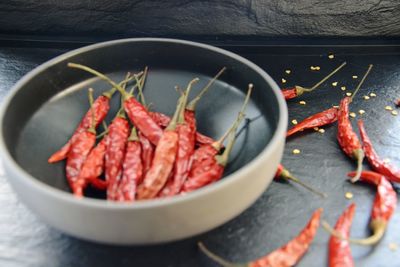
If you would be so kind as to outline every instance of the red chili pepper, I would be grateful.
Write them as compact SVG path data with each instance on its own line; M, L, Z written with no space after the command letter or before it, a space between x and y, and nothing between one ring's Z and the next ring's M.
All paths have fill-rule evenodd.
M373 184L377 186L377 192L375 197L371 214L371 218L370 227L373 233L370 237L363 239L350 239L349 238L350 242L362 245L373 245L379 242L383 236L387 227L388 222L392 216L396 208L397 202L397 195L390 182L381 174L371 171L363 171L360 177L361 181L364 181ZM350 177L354 177L356 175L355 171L348 174Z
M135 199L137 185L141 182L143 173L143 167L141 157L141 145L135 128L132 128L131 134L128 140L125 156L123 164L123 172L119 188L118 201L134 201Z
M329 241L329 267L354 267L354 262L351 254L351 250L350 245L348 241L336 237L332 235ZM355 211L355 204L351 204L342 214L337 221L334 230L344 238L349 238L350 230Z
M300 180L296 177L291 174L282 164L279 164L278 167L277 171L275 175L274 180L280 180L282 179L288 181L292 181L302 186L312 192L319 195L324 198L328 196L324 193L320 192L312 187L306 184Z
M141 144L142 150L141 158L142 158L143 169L143 173L147 173L151 166L154 155L154 152L155 148L147 138L140 132L139 133L139 139ZM140 184L141 181L137 182Z
M400 170L393 166L387 163L380 159L380 158L374 149L371 141L365 129L363 120L358 120L358 126L363 144L363 149L366 157L372 168L376 171L384 175L388 179L393 182L400 183Z
M348 63L344 62L338 67L320 81L316 84L310 88L305 88L300 86L296 86L291 88L282 89L282 93L285 99L288 100L298 97L305 93L311 92L317 88L347 64Z
M202 149L200 153L195 153L193 157L193 163L187 179L183 185L181 192L186 193L193 191L206 185L214 182L218 180L222 177L226 164L228 163L229 155L232 149L236 138L235 134L237 128L240 124L245 115L244 114L246 108L252 91L253 85L249 83L249 86L245 101L234 123L227 133L229 136L229 140L225 150L222 155L216 155L219 151L221 142L219 142L219 148L214 147L211 145L207 145L199 149ZM223 138L225 138L224 134Z
M77 187L80 192L79 194L83 195L83 191L89 182L94 186L99 189L106 189L108 185L107 181L100 180L99 177L104 171L104 165L106 149L108 144L108 134L98 143L96 147L91 150L86 159L81 169L77 182Z
M221 265L225 267L279 267L288 267L296 265L298 262L307 251L315 236L319 226L322 209L320 208L315 211L312 216L305 228L301 231L299 235L280 248L254 261L242 264L237 264L229 262L223 259L212 252L205 247L203 243L199 242L199 246L200 250L210 258Z
M121 116L117 116L112 122L109 128L109 132L108 136L109 140L109 144L106 151L105 158L105 176L108 183L107 194L107 200L116 200L118 192L118 188L122 173L122 166L125 153L126 146L127 140L129 133L129 124L127 120Z
M179 115L185 107L187 99L193 84L198 81L198 77L190 82L185 93L180 98L174 115L170 123L164 132L156 148L151 167L146 174L144 179L137 191L137 199L150 199L156 197L167 181L167 180L171 173L177 156L179 136L176 128Z
M319 127L331 124L337 121L338 116L338 109L334 107L333 107L308 117L293 127L287 132L287 137L288 137L298 132L302 131L306 129L312 129L315 127Z
M79 197L83 196L83 193L78 183L77 185L79 175L82 167L89 153L94 146L96 142L96 133L94 120L95 114L93 107L93 89L89 89L89 100L91 108L92 123L88 129L78 134L71 144L70 152L68 153L66 165L66 174L67 180L74 194Z

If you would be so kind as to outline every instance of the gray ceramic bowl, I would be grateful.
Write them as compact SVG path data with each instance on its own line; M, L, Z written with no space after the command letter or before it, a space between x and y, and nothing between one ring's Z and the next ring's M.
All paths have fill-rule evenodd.
M119 40L101 43L81 48L62 55L41 65L23 77L12 89L2 105L0 116L0 152L10 184L23 202L48 224L72 236L94 241L113 244L146 244L170 241L188 237L210 230L237 216L252 204L265 190L271 181L282 155L287 124L287 107L278 87L268 74L251 62L235 54L212 46L180 40L144 38ZM127 71L136 71L148 64L150 71L145 91L147 99L159 110L171 114L175 106L177 95L173 88L177 84L183 86L194 77L199 77L201 81L195 91L208 81L223 66L229 68L199 104L197 114L199 130L215 138L219 137L234 119L242 103L249 81L255 85L247 114L252 120L239 137L223 179L192 193L171 198L136 202L131 204L115 203L93 198L76 199L69 192L64 175L64 163L49 165L47 161L48 156L62 145L69 137L87 108L86 89L89 85L94 87L98 95L110 86L84 72L66 67L68 62L82 63L108 74L119 81ZM118 98L114 97L109 120L118 108Z

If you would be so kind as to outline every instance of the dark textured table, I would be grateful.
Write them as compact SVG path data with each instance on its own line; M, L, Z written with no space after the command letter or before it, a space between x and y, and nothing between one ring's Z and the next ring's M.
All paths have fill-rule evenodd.
M370 211L375 192L373 187L362 185L353 185L346 180L346 173L355 168L355 164L342 154L336 140L336 126L325 127L325 133L311 132L294 137L287 141L283 162L296 175L329 195L328 199L322 199L295 185L284 183L273 183L255 204L238 217L218 228L202 235L188 239L163 245L140 247L123 247L100 245L71 238L49 227L27 209L16 197L2 172L0 178L0 266L20 267L25 266L99 266L194 266L217 266L197 251L196 242L202 240L214 251L230 260L243 262L258 257L283 245L300 231L316 208L324 207L324 219L333 224L346 206L353 202L358 204L352 230L352 236L361 237L369 234L368 225ZM287 82L284 86L298 85L309 86L343 61L347 61L349 66L321 87L319 91L288 103L290 118L300 120L312 114L337 104L343 95L354 88L370 63L376 65L351 108L360 117L364 118L368 132L379 154L400 165L400 152L399 118L384 109L386 105L394 106L393 101L400 96L400 45L392 44L375 45L301 45L229 46L225 48L239 53L262 67L282 86L281 79L285 78ZM0 42L0 99L20 77L41 63L70 49L71 45L44 43ZM375 267L384 266L400 266L400 251L389 250L389 243L400 244L400 215L397 211L392 219L384 239L375 247L351 246L357 266ZM297 266L327 266L327 244L328 236L321 227L309 251ZM372 92L376 93L377 97L365 100L361 97ZM353 200L347 200L344 195L347 191L354 194ZM321 66L321 71L311 71L309 66ZM328 52L334 52L335 59L328 59ZM301 149L301 154L292 154L294 148ZM367 112L362 116L357 113L362 108ZM300 105L299 100L305 100L307 105ZM285 74L285 69L291 69L291 74ZM341 86L347 86L347 91L340 90ZM331 83L335 81L339 82L335 88ZM359 79L353 79L352 75L358 75Z

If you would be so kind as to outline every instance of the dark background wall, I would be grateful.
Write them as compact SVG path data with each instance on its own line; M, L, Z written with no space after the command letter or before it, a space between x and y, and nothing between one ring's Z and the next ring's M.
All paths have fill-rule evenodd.
M200 38L261 37L274 37L297 36L313 37L317 36L374 37L378 36L395 37L400 36L400 0L343 0L339 1L329 0L277 0L273 1L255 0L192 1L188 0L172 1L156 0L152 1L140 0L133 1L101 0L5 0L0 2L0 34L42 35L71 36L91 37L96 36L196 36Z

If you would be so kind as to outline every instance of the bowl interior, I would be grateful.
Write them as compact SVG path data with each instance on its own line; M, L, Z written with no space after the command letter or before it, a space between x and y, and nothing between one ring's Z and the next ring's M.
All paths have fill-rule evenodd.
M136 72L148 66L149 72L144 91L147 102L152 104L151 109L173 115L178 95L174 88L175 84L185 89L187 82L198 76L201 81L192 89L191 97L195 96L201 89L223 66L228 67L226 71L203 98L199 103L196 112L199 131L216 139L223 134L235 118L243 102L248 83L254 83L254 90L246 113L248 120L243 124L226 170L224 176L238 170L258 155L269 142L277 126L279 115L278 103L269 83L256 71L237 58L205 48L180 43L153 41L127 41L95 46L89 49L84 48L53 60L26 77L15 89L15 93L6 110L3 122L3 134L7 148L14 159L22 168L38 180L64 191L69 191L65 177L65 163L48 164L47 160L50 155L64 144L73 132L83 115L88 109L87 88L94 87L95 97L111 87L107 84L82 71L68 68L66 63L71 62L84 64L107 74L116 81L122 80L127 71ZM111 102L111 109L106 119L109 124L119 108L120 99L119 94L115 94ZM89 196L100 197L100 193L90 190Z

